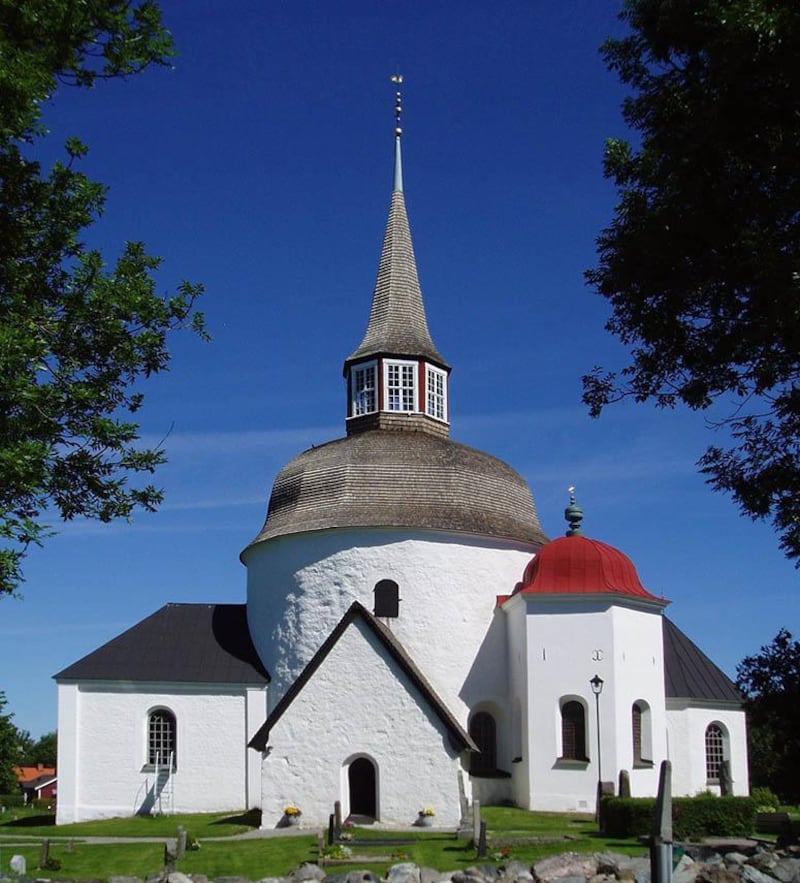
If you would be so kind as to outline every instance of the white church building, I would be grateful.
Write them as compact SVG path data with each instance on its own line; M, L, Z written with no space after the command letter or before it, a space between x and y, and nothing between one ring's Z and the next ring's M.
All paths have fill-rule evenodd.
M473 801L505 802L536 810L594 811L598 780L613 782L626 769L633 796L655 795L660 761L672 760L674 795L721 789L720 769L727 760L735 794L748 793L745 717L735 685L663 614L668 602L647 592L629 558L616 548L582 534L582 511L571 498L566 535L547 541L526 481L501 459L449 439L449 366L429 334L404 200L398 98L393 191L367 331L346 362L346 436L296 455L276 476L264 526L240 555L247 571L247 604L169 604L58 674L58 823L148 812L232 811L260 807L265 828L285 824L284 807L299 806L303 825L325 826L337 800L344 814L390 826L413 824L423 806L435 807L435 825L458 827Z

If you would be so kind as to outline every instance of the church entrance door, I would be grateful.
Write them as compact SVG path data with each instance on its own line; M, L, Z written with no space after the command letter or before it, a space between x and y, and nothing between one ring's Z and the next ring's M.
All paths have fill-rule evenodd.
M374 764L367 758L361 757L352 761L348 770L348 779L351 816L364 816L374 820L377 816L376 805L376 773Z

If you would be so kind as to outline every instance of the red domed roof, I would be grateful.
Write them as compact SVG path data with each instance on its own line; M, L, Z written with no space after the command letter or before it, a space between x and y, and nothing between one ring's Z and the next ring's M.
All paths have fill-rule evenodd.
M660 601L642 586L633 563L623 552L605 543L577 534L558 538L544 545L526 567L521 588L521 593L558 594L583 594L606 593L629 595Z

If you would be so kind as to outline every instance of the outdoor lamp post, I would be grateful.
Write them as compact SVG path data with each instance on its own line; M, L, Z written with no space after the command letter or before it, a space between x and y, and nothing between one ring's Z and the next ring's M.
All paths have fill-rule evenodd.
M597 769L598 773L596 801L596 820L600 826L600 812L602 792L601 742L600 723L599 698L604 685L603 679L596 674L590 681L591 690L595 697L596 713L597 745Z

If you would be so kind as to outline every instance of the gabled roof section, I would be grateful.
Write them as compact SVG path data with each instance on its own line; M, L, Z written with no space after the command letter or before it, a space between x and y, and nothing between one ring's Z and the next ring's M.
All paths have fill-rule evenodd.
M445 726L453 744L459 750L477 750L477 746L437 694L392 632L358 602L353 602L347 612L272 711L266 721L250 741L248 746L263 751L267 746L271 729L279 720L334 647L347 628L357 619L363 621L375 635L391 657L408 677Z
M115 680L135 682L172 682L265 685L270 679L259 658L251 639L244 604L176 604L170 603L54 676L56 680Z
M743 698L733 682L672 622L666 617L662 617L665 673L665 694L667 698L742 703Z
M424 358L444 368L450 368L434 345L428 328L402 186L399 133L396 137L395 168L395 179L367 330L361 343L345 361L345 374L350 363L379 355L403 356Z
M56 771L55 767L50 767L43 764L14 766L13 770L19 784L24 785L28 785L34 783L39 779L52 779L56 777Z

